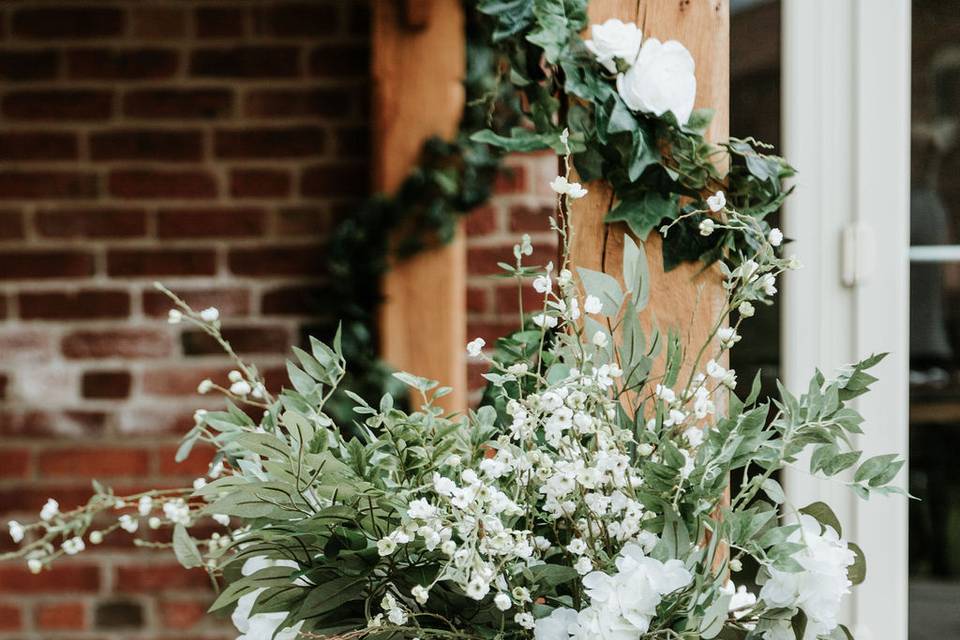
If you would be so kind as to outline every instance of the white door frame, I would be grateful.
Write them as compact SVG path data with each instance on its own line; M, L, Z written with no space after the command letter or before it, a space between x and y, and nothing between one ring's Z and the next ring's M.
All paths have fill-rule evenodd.
M910 124L910 0L783 0L783 106L784 154L799 171L795 193L785 209L784 224L787 236L796 240L792 247L806 267L787 276L782 307L783 375L788 388L802 392L816 366L827 372L877 351L891 352L875 373L880 379L871 393L856 400L856 407L865 417L864 455L893 451L907 457L908 435L908 351ZM785 482L790 501L800 505L822 499L834 506L845 525L844 536L863 547L868 561L868 580L855 589L843 614L858 640L907 640L907 503L898 497L857 500L843 484L815 480L800 469L787 472ZM899 478L906 485L906 469Z

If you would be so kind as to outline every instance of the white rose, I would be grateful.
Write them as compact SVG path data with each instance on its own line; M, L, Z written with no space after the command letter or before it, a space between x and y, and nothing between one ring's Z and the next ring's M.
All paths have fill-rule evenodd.
M591 25L591 38L583 43L595 56L598 62L612 73L617 73L615 58L619 58L632 65L640 50L642 39L642 33L635 23L624 23L617 19L612 18L601 24Z
M687 122L692 112L696 91L696 80L694 74L694 61L688 50L677 41L661 42L653 37L644 41L634 65L617 79L617 88L620 95L630 109L660 116L670 110L682 126Z
M534 631L534 636L535 640L569 640L571 629L576 626L578 618L578 612L570 608L560 607L553 610L550 615L536 621Z

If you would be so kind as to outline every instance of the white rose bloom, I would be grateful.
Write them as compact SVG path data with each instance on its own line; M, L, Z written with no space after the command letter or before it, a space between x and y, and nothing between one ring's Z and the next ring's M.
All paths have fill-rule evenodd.
M692 112L696 91L696 80L694 74L694 61L688 50L677 41L662 42L654 38L649 38L644 41L634 65L626 72L617 77L617 90L628 107L634 110L661 116L668 111L672 112L680 125L686 124Z
M635 23L625 23L612 17L602 24L591 25L591 38L583 43L593 53L599 63L612 73L617 73L615 58L619 58L632 65L641 49L642 33Z
M576 627L578 620L578 612L570 608L561 607L553 610L549 616L540 619L536 621L534 631L534 640L568 640L572 630Z

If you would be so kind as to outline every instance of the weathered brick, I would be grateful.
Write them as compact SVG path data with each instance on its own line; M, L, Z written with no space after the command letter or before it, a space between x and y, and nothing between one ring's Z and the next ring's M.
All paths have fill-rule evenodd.
M216 157L233 159L252 158L275 158L315 156L324 154L326 142L325 132L322 128L311 126L298 126L299 127L244 128L222 129L215 132L214 151Z
M87 48L66 51L67 78L88 80L92 79L113 80L138 80L168 78L176 74L179 64L179 55L176 50L159 48L127 49Z
M299 285L276 288L264 292L261 303L261 310L264 315L321 315L329 306L329 290L321 286Z
M230 89L142 89L130 90L124 95L123 110L125 116L156 119L215 119L226 115L232 110L233 94Z
M0 133L0 161L11 161L16 162L54 160L70 160L78 157L78 140L76 134L64 132L36 131L32 132L10 132Z
M250 207L208 207L204 208L189 208L161 209L157 214L157 233L160 238L227 237L259 236L264 232L266 212L262 209Z
M0 602L0 630L5 631L17 631L21 630L23 626L23 622L21 610L19 606L12 603Z
M97 602L94 612L95 628L104 630L123 629L138 629L142 627L144 622L143 604L132 600L111 600L104 602Z
M12 120L102 120L108 118L112 111L112 92L103 90L33 90L7 93L3 98L1 107L3 115Z
M208 6L195 8L195 21L196 35L200 38L235 38L244 34L245 30L245 21L246 11L240 7L224 7Z
M345 117L350 115L351 92L338 88L314 88L312 89L265 89L251 90L244 99L244 114L249 117L260 118L287 117Z
M16 82L25 81L48 80L56 77L58 69L58 56L55 50L7 50L0 52L0 80Z
M18 239L24 237L24 221L22 212L18 210L8 209L0 209L0 240Z
M187 289L178 286L176 294L194 309L201 309L212 306L219 310L222 318L228 318L250 314L251 305L249 289L237 287L231 288L217 288ZM151 316L160 317L166 317L172 306L171 300L163 293L152 289L144 291L142 304L144 313Z
M0 453L0 478L5 479L25 479L29 477L31 466L31 454L28 449L18 448L4 448ZM2 611L2 605L0 605L0 611Z
M96 370L84 372L81 379L81 394L84 398L97 399L123 399L129 396L132 381L130 372L119 370Z
M38 279L57 278L74 278L92 276L94 269L93 255L89 253L78 251L5 251L0 253L0 280Z
M528 187L527 172L526 168L520 165L506 167L501 170L496 177L494 185L494 191L498 194L502 194L523 193Z
M76 476L83 477L125 477L143 475L147 472L149 463L149 451L141 449L100 447L87 449L74 447L62 450L50 448L37 454L37 462L38 472L48 477Z
M112 329L110 330L80 330L69 332L63 337L61 346L63 354L70 359L123 358L144 358L163 357L170 354L173 347L171 337L166 331L142 329Z
M48 210L39 210L33 218L38 233L46 237L63 238L123 238L144 236L147 230L145 210L130 208L83 208L71 207Z
M167 40L183 38L186 34L187 14L185 8L181 7L148 6L132 8L130 17L132 34L137 40Z
M211 379L225 386L230 386L226 376L232 367L223 366L198 368L181 365L174 368L151 368L143 373L142 386L144 393L151 396L175 397L199 395L197 389L199 383L204 379Z
M30 200L35 199L88 199L96 197L99 191L97 174L85 172L61 171L11 171L0 171L0 199Z
M120 318L128 316L130 311L130 296L128 292L119 290L105 290L83 289L82 290L61 292L21 292L18 297L18 302L20 317L27 320L71 320L107 318Z
M124 27L124 13L116 7L78 6L28 7L17 8L13 13L11 24L13 34L21 37L40 39L55 39L68 38L87 39L121 35Z
M336 33L339 29L340 7L336 3L322 2L314 0L310 2L284 2L254 8L253 17L253 25L254 33L260 35L270 35L282 37L319 37Z
M205 171L141 170L116 170L110 172L108 182L110 195L127 199L190 199L213 198L217 193L217 182L213 175Z
M272 353L286 353L290 345L290 335L284 327L268 326L238 327L226 327L221 330L222 335L238 353L247 354ZM186 330L181 335L181 339L183 351L187 356L200 355L222 354L223 349L214 339L200 330Z
M270 198L285 197L290 194L292 181L289 171L276 169L233 169L230 174L230 188L231 196L235 198Z
M124 160L139 160L155 162L164 161L200 161L203 156L203 142L202 133L198 130L158 130L154 129L138 130L123 129L93 133L90 137L90 157L95 161Z
M552 206L531 207L526 205L520 205L511 208L509 218L510 232L520 232L535 233L540 232L547 233L551 233L549 218L556 215L555 210Z
M0 332L0 353L4 362L19 362L23 361L42 362L52 357L53 350L51 336L47 332L30 329L7 329Z
M184 630L190 629L202 623L206 616L206 612L209 602L199 602L195 599L180 599L164 599L159 604L159 612L162 623L167 629Z
M367 167L362 164L334 164L332 165L317 165L306 168L303 173L301 180L301 192L303 196L323 198L348 197L358 197L367 193L369 189L369 175Z
M118 591L133 593L155 593L165 590L193 589L206 591L210 589L210 584L206 572L200 569L186 570L178 564L153 564L139 563L132 566L120 566L115 569L115 583Z
M265 246L251 249L237 248L231 250L228 257L229 267L234 274L256 276L285 275L319 276L324 273L326 266L324 253L315 246Z
M190 74L196 77L248 78L273 78L294 77L300 75L299 50L295 47L240 46L227 49L197 49L192 52L190 63Z
M471 236L484 235L492 233L497 229L497 211L495 207L489 205L485 205L477 208L470 212L465 221L467 234Z
M63 602L52 602L40 604L35 610L35 623L38 628L44 630L83 630L86 624L86 607L84 603L79 601L67 601Z
M110 276L123 277L169 276L178 275L212 275L216 269L215 251L206 249L134 249L128 250L116 249L107 251L107 271Z
M51 568L36 575L30 574L25 565L15 564L0 565L0 592L24 594L43 593L89 593L97 591L100 585L100 574L98 566L87 563L77 563L61 562L54 564Z
M316 46L310 54L310 72L312 76L324 78L353 78L362 77L368 73L370 61L370 49L368 45L340 44Z
M332 215L325 207L315 206L285 207L276 213L276 234L294 237L317 237L326 236L332 229L334 221Z

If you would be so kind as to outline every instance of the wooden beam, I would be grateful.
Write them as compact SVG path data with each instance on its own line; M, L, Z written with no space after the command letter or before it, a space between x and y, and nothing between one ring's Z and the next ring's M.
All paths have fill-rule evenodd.
M422 143L435 134L451 140L456 133L464 104L465 42L462 0L435 0L415 2L408 0L377 0L373 5L372 73L374 85L374 188L392 194L417 162ZM464 350L466 339L466 258L465 239L462 226L452 243L394 265L382 284L385 301L379 319L382 357L394 367L453 386L454 391L442 401L444 407L451 410L466 408L466 369Z
M637 22L645 37L678 40L690 50L696 65L697 93L695 107L710 107L716 112L707 136L712 141L726 140L728 133L729 111L729 19L728 0L591 0L589 6L590 24L600 23L610 18ZM724 293L718 268L712 268L700 273L701 264L684 264L668 273L663 272L661 236L654 230L643 245L648 258L651 283L650 305L641 318L647 330L655 320L660 329L677 328L685 344L697 347L704 342L723 307ZM572 219L576 231L571 252L572 264L610 273L622 282L622 264L624 236L628 231L624 223L605 224L604 219L614 200L610 186L600 181L587 184L589 195L573 204Z

